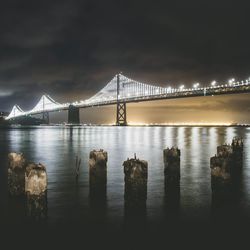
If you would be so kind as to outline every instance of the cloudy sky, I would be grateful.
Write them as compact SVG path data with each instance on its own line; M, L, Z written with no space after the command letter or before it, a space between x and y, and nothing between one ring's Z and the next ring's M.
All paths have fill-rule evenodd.
M182 84L189 86L198 81L203 85L208 85L213 79L221 82L233 77L240 81L250 77L250 21L249 16L250 8L238 1L175 1L173 5L165 1L125 1L115 0L111 1L45 0L41 1L9 0L0 3L0 110L9 111L16 102L24 109L31 109L42 94L47 93L60 102L66 102L83 99L91 96L106 84L116 73L121 72L131 78L141 81L156 83L161 86L178 86ZM199 98L133 104L128 106L128 118L130 122L250 122L250 94L241 95ZM115 118L114 107L98 108L81 111L82 121L91 122L113 122Z

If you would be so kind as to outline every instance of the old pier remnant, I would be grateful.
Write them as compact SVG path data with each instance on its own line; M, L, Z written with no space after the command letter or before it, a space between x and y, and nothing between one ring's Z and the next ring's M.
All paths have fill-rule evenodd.
M128 158L123 164L124 168L125 180L125 196L124 194L125 202L125 210L129 210L131 208L135 210L139 209L138 211L140 214L140 209L146 208L147 190L148 168L148 163L147 161L138 159L135 154L135 157L130 159Z
M100 150L93 150L90 152L89 159L89 203L91 211L90 215L92 220L101 223L105 220L106 216L107 202L106 191L107 187L107 169L108 153L102 149L98 149Z
M244 148L243 139L241 138L234 137L232 141L232 144L231 144L233 152L234 161L235 163L238 167L242 167L243 159L243 150Z
M148 167L148 161L138 159L135 154L134 158L128 159L123 163L124 169L125 190L124 191L124 227L130 230L132 225L133 230L137 231L145 228L147 219L146 221L147 212L146 208L147 192Z
M25 173L26 161L22 153L19 153L13 152L8 154L8 186L9 194L14 195L23 195L25 192Z
M106 200L107 200L106 196L107 190L106 192L107 182L107 166L108 156L107 152L102 149L98 150L93 150L90 152L89 159L89 203L91 210L91 218L95 221L99 221L100 223L105 219L107 204Z
M90 193L90 197L93 196L106 196L106 192L107 174L107 166L108 156L107 152L102 149L98 150L93 150L90 152L89 159L89 175Z
M167 148L163 150L164 169L165 181L165 202L166 210L168 211L167 215L169 218L167 219L174 219L178 213L179 209L180 193L180 157L181 153L179 148L177 147L170 147L172 148Z
M99 174L107 171L107 166L108 156L107 152L102 149L98 150L93 150L90 152L89 159L89 165L90 171L92 171L97 174Z
M227 147L227 145L223 145L226 147L223 147L223 151L220 151L220 153L211 158L210 161L211 175L212 187L213 189L213 184L219 184L217 185L224 184L228 184L230 181L231 177L232 159L232 152L230 147Z
M45 166L40 163L38 164L33 163L29 163L26 167L25 176L25 190L26 194L39 196L40 195L44 195L47 190L47 175Z
M180 177L180 150L176 147L172 147L163 150L164 166L164 173L166 178L170 181L179 181Z
M238 181L238 179L242 165L243 153L243 140L238 138L233 138L231 145L227 144L221 145L217 147L217 153L213 158L212 156L210 160L211 176L212 191L226 191L227 187L235 187L235 185Z
M47 177L46 168L42 164L28 163L22 153L17 153L13 152L8 155L8 185L9 193L13 196L19 196L24 195L22 201L26 203L26 212L28 216L38 218L45 217L47 214Z
M47 216L47 174L45 166L40 163L38 164L33 163L29 163L26 168L25 175L25 191L27 199L26 203L27 205L27 215L36 218L46 218Z

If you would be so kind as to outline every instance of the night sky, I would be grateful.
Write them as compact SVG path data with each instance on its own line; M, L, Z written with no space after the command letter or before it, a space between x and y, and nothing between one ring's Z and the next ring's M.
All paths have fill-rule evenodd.
M96 93L119 72L129 77L142 82L150 82L162 86L179 86L183 84L190 87L195 81L203 85L209 85L212 80L222 81L226 82L233 77L237 80L244 80L250 77L250 11L249 7L238 1L176 1L171 4L166 1L121 1L117 0L111 1L44 0L40 1L10 0L0 2L0 110L9 111L16 102L25 110L31 109L42 94L47 93L59 102L67 102L84 99ZM250 94L242 95L198 98L132 104L128 106L128 122L150 123L155 122L163 123L168 122L250 122ZM82 121L97 123L112 123L115 118L114 107L87 109L81 111ZM56 115L52 119L58 121L63 118Z

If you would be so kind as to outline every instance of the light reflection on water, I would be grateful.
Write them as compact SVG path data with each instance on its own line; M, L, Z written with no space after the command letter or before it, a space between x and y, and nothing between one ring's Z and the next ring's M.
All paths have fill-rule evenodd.
M240 136L244 138L244 155L242 187L240 195L240 208L245 217L250 217L250 158L248 154L250 145L250 128L224 127L77 127L71 128L49 127L37 127L28 129L20 128L0 131L0 148L2 157L1 173L6 173L6 154L12 151L23 152L30 161L40 162L46 165L48 174L48 222L52 223L60 221L84 221L91 213L89 205L89 192L88 159L90 150L102 148L108 151L107 199L105 203L106 210L103 214L107 223L122 225L124 218L124 177L122 163L129 157L133 157L135 152L138 158L147 160L149 164L147 199L147 220L152 223L157 222L162 223L166 215L166 205L168 201L164 199L163 148L177 146L181 149L181 170L179 216L182 220L209 220L211 213L210 156L215 155L217 145L225 142L229 143L234 136ZM82 158L81 174L76 184L74 174L75 156ZM2 174L1 180L6 189L6 181L2 180L7 176Z

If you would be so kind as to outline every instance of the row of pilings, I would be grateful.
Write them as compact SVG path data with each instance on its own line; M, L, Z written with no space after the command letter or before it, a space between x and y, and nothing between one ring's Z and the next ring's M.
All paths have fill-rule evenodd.
M47 216L47 175L45 165L33 163L28 163L22 154L14 153L9 153L8 182L9 194L12 196L21 196L25 195L27 211L27 214L32 217L38 218ZM214 201L223 199L227 194L232 196L232 191L236 190L239 183L239 177L241 173L243 153L243 140L235 137L230 145L226 144L217 147L217 154L210 159L212 193ZM124 194L125 212L131 217L144 218L143 211L146 213L147 188L148 176L148 162L137 158L135 153L133 158L128 159L123 162L125 189ZM103 204L105 204L107 183L107 171L108 153L102 149L91 151L89 157L89 192L90 204L93 209L104 210ZM180 148L175 147L163 149L164 172L165 180L165 192L168 203L168 208L173 211L178 209L178 205L180 196L180 184L181 172L180 170L181 156ZM77 166L76 177L79 175L79 168L81 160L77 159L76 166Z

